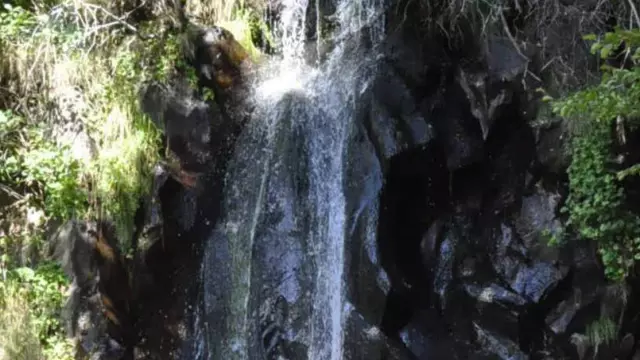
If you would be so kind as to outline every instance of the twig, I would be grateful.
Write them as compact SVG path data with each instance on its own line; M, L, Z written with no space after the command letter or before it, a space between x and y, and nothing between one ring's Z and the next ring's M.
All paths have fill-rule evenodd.
M24 197L9 187L3 184L0 184L0 189L4 191L4 192L18 200L22 200Z
M138 32L137 28L125 21L124 22L124 18L115 16L115 15L110 12L102 7L97 5L87 3L87 4L84 5L102 11L109 16L126 27L135 32Z
M638 27L640 27L640 17L636 8L632 0L628 0L629 4L631 8L632 13L634 16L636 20Z

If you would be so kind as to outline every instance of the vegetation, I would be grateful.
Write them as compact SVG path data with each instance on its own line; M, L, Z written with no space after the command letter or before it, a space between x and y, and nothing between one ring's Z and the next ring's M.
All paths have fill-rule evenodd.
M26 267L14 269L8 273L0 284L0 359L4 360L37 359L44 359L69 360L74 359L72 342L64 337L63 326L59 318L59 314L62 309L64 299L63 292L67 282L57 266L47 263L43 263L36 270Z
M64 334L60 316L68 281L57 266L46 262L47 234L54 224L70 219L111 219L115 224L123 252L130 250L134 216L140 200L150 189L153 167L162 155L159 132L147 116L140 111L139 94L150 83L170 83L176 76L185 77L195 86L195 73L182 59L182 39L175 9L155 6L141 10L124 1L88 0L23 0L0 4L0 83L0 359L71 359L73 346ZM255 59L260 53L251 42L253 33L260 24L248 6L235 0L213 2L224 5L203 18L204 23L228 24L230 30L247 48ZM203 9L206 2L188 1L188 5ZM214 94L204 93L210 99Z
M617 29L599 39L592 35L588 36L587 40L596 40L591 50L605 60L615 55L629 66L623 67L603 66L603 77L599 84L575 93L553 103L554 110L562 116L576 119L571 150L572 160L569 170L570 195L563 210L569 217L568 226L576 231L579 236L585 239L597 241L606 272L609 277L620 280L627 276L635 261L640 259L640 217L629 209L625 201L625 190L620 180L627 176L639 174L637 166L621 170L615 168L613 145L614 137L614 124L619 117L627 120L632 129L636 129L640 121L640 48L640 29L630 30ZM622 51L616 51L622 46Z

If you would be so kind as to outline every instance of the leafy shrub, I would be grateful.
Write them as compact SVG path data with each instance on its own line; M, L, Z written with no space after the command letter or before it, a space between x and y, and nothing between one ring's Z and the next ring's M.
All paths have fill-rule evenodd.
M0 181L21 189L29 189L30 193L38 196L33 197L34 204L44 209L49 217L64 219L79 215L84 215L86 211L86 195L79 185L79 165L70 155L67 148L58 146L47 139L41 128L27 124L25 120L9 111L0 111L0 175Z
M640 40L640 30L626 30L618 29L614 32L608 33L592 46L592 51L605 59L609 58L621 44L625 45L624 55L636 65L629 69L604 66L602 79L599 84L575 93L553 103L554 110L562 116L581 120L579 126L575 126L571 149L572 161L568 172L569 176L570 194L563 211L569 215L568 226L576 231L582 238L597 241L607 276L616 279L624 279L636 260L640 260L640 217L626 208L624 189L619 179L632 173L632 168L617 173L612 167L613 123L618 116L633 120L640 119ZM590 35L587 39L596 40L596 36ZM637 123L631 122L632 127L637 127Z

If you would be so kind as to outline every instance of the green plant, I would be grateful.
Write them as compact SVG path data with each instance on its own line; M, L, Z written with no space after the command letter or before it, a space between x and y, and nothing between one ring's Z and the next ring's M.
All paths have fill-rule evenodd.
M613 123L618 116L633 119L640 115L640 68L636 65L639 60L640 30L629 31L618 29L614 32L607 34L592 46L592 51L607 59L622 43L626 46L622 54L630 54L629 58L636 63L633 68L629 69L604 66L602 81L596 85L570 95L563 99L553 102L554 111L564 117L577 118L581 119L573 128L571 147L572 161L568 171L570 194L562 211L570 216L566 225L576 231L582 238L597 241L606 274L611 278L619 280L625 278L635 261L640 259L640 217L625 207L625 196L624 189L619 179L632 173L631 168L617 173L612 166ZM595 36L588 36L587 39L595 40Z
M21 295L16 287L9 288L4 284L0 284L0 289L2 293L0 300L3 300L0 315L0 360L40 360L43 358L42 347L38 339L37 333L31 312L29 311L29 304Z
M28 188L33 196L32 205L42 208L48 217L65 219L84 214L86 210L86 195L78 184L79 169L78 164L70 155L67 148L58 146L47 139L41 128L27 124L25 120L7 111L0 111L0 152L0 181L18 188Z
M15 137L17 143L7 148L5 164L20 168L5 172L5 178L16 179L15 174L27 174L19 179L38 180L46 186L38 193L50 203L48 215L64 219L72 217L101 217L115 220L119 238L124 247L128 246L133 228L133 218L141 197L146 196L151 180L151 169L160 156L159 132L145 114L140 111L139 94L149 82L167 83L179 71L192 75L188 79L196 79L195 72L182 61L181 38L176 34L159 29L157 22L151 21L140 25L135 34L125 34L122 30L125 26L117 22L100 6L80 1L65 1L56 8L56 12L37 14L23 10L13 10L15 18L28 17L29 21L5 21L0 28L0 47L9 57L0 61L0 71L3 71L12 91L21 97L9 103L21 109L22 121L19 127L26 126L30 132L19 131ZM51 132L54 122L49 121L52 106L60 109L60 113L75 117L96 145L95 155L87 162L79 162L69 156L65 148L38 140ZM33 144L27 154L23 138ZM42 181L54 177L56 181Z
M43 263L34 270L26 267L18 268L9 272L4 281L0 282L0 334L0 346L5 352L9 359L39 359L43 358L61 360L73 359L71 342L66 339L60 317L60 313L65 300L64 292L68 282L59 267L50 263Z
M20 38L29 34L29 30L35 26L37 22L32 13L20 6L14 6L6 3L3 5L5 12L0 12L0 36L0 40L7 41L18 41Z

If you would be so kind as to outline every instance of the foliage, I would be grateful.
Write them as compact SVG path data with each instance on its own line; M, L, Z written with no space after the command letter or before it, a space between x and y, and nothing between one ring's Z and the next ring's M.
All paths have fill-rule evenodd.
M32 170L37 180L58 175L53 189L43 189L43 197L63 206L54 206L45 208L48 218L91 217L106 217L114 219L121 242L126 246L130 241L134 215L141 197L148 191L151 178L151 169L160 155L158 130L140 110L139 93L150 81L167 82L175 72L175 66L181 54L179 40L176 35L158 36L157 24L149 23L141 25L136 34L127 34L128 27L113 21L112 14L94 4L81 2L65 2L47 13L25 15L27 11L13 8L8 12L0 26L0 46L10 57L0 60L0 66L8 79L11 91L19 97L9 102L25 118L22 122L29 131L18 137L32 143L32 152L27 153L23 143L15 144L11 153L23 152L23 157L13 157L13 164L19 167L6 177L12 180L11 188L20 188L22 178L31 179L25 171ZM95 150L89 159L73 159L60 141L40 141L41 137L52 139L53 129L62 127L65 122L79 123L95 145ZM66 171L40 173L36 170L50 168ZM51 116L51 106L56 109L56 116Z
M28 188L30 193L37 196L30 197L34 205L43 208L49 216L64 219L79 215L83 215L86 211L86 196L83 190L78 186L79 171L78 164L70 155L67 148L58 146L47 139L41 128L30 126L23 119L9 111L0 111L0 182L10 183L20 188Z
M247 8L238 8L230 20L226 21L222 21L218 24L231 32L236 40L246 49L250 57L254 61L258 61L262 55L260 50L253 44L253 39L261 35L265 35L267 43L274 44L268 27L261 19L254 10Z
M639 58L640 30L631 31L618 29L614 32L607 34L592 46L592 51L608 59L621 44L626 45L622 53L628 55L634 66L630 68L603 67L604 74L600 83L592 87L579 91L553 103L554 111L565 117L580 118L579 126L574 126L571 152L572 160L569 170L570 194L563 210L569 217L568 226L576 231L581 237L598 242L599 250L608 276L614 279L622 279L626 276L636 260L640 260L640 218L625 207L625 193L619 178L629 175L630 169L616 174L612 166L613 124L618 115L628 119L640 118L640 68L638 64ZM588 36L587 39L595 40L595 36Z
M0 359L70 359L73 347L62 330L60 317L65 279L57 269L48 264L32 265L40 260L38 256L28 261L35 270L24 266L24 258L13 257L26 242L41 247L48 220L65 220L71 218L109 218L114 219L123 247L128 245L133 229L133 218L141 197L149 191L153 167L160 156L159 132L151 121L140 111L139 94L149 82L168 82L175 72L181 53L179 38L171 33L160 37L157 24L147 23L133 34L128 24L113 20L114 15L94 3L68 0L52 7L34 6L28 10L19 6L7 7L0 16L0 113L0 195L10 194L8 203L0 204L0 302ZM70 124L72 131L84 133L95 147L79 154L72 150L73 138L64 134Z
M73 359L71 342L65 339L63 328L59 317L64 301L64 292L67 281L59 268L53 264L43 263L35 270L28 268L17 268L8 273L4 281L0 283L0 329L0 346L6 359L40 359L44 358L60 360Z
M38 263L38 256L25 260L14 255L19 252L16 248L29 243L42 250L48 222L73 218L106 219L114 221L123 252L127 253L133 231L135 214L141 200L151 189L152 169L161 155L159 130L141 110L140 95L149 83L167 84L177 77L184 78L195 88L198 80L195 71L184 62L181 36L172 25L164 22L164 14L157 14L133 24L128 21L132 11L115 11L128 0L33 0L14 2L0 10L0 101L0 197L8 193L9 202L0 205L0 359L70 359L72 346L63 334L59 314L64 298L62 290L67 281L54 266ZM214 20L217 25L227 20L232 32L255 58L260 54L251 42L252 32L259 25L258 17L241 2L231 0L220 3ZM80 135L88 139L79 152L74 137ZM213 100L214 92L204 91L205 100ZM202 7L209 5L201 1L189 1Z
M636 99L640 99L640 66L636 66L640 63L640 31L618 29L614 32L608 33L601 40L594 43L592 47L592 52L597 53L604 59L608 59L621 44L625 44L625 50L615 57L628 60L634 65L631 69L614 67L607 65L603 66L603 76L599 84L568 96L555 107L563 116L581 116L600 121L609 122L619 115L629 119L640 119L640 105ZM585 37L595 40L595 35Z

